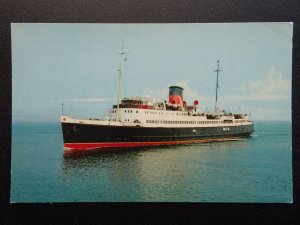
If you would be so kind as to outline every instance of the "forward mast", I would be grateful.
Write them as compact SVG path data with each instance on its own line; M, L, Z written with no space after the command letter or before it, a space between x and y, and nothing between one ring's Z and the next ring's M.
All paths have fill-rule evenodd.
M117 121L120 121L120 109L119 105L120 103L121 87L122 71L122 66L123 60L126 61L126 57L124 60L123 57L125 54L124 49L122 44L120 55L120 62L119 73L118 90L117 101L116 118Z

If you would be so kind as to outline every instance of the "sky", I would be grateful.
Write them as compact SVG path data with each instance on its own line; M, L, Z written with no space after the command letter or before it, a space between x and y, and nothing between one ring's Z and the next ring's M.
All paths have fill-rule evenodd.
M151 24L77 24L15 23L11 25L12 41L12 121L38 121L52 122L59 121L62 111L62 101L64 106L64 114L74 118L104 117L109 107L116 103L120 61L120 51L122 44L128 57L123 67L121 96L153 96L161 100L168 99L168 86L178 85L184 88L183 98L190 104L197 98L201 110L212 110L214 106L216 79L217 60L220 60L219 87L219 106L225 110L250 114L252 120L284 120L291 121L292 43L293 23L261 23Z

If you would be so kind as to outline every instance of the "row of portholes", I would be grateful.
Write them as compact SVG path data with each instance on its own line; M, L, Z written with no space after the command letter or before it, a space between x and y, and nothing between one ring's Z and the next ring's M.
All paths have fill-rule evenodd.
M176 114L171 112L170 113L166 112L165 113L165 115L171 115L184 116L188 116L188 113L177 112ZM145 114L156 114L163 115L164 113L164 112L160 112L150 111L151 112L147 111L144 111ZM126 110L123 112L128 113L133 113L133 110ZM110 113L116 113L116 110L110 110ZM137 109L136 113L140 112Z
M171 124L217 124L222 122L220 121L169 121L161 120L163 121L155 120L146 120L146 123L156 123Z
M166 112L165 113L165 115L172 115L183 116L187 116L188 114L189 113L184 113L178 112L180 113L177 112L176 114L171 112L170 113ZM148 114L156 114L163 115L164 113L165 112L159 112L149 111L151 112L146 111L143 113Z
M133 113L133 111L131 110L125 110L125 113ZM138 113L138 111L135 112Z

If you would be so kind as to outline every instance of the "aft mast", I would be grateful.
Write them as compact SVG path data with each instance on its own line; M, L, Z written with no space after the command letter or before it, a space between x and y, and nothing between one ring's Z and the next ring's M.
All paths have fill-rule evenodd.
M218 112L219 111L218 106L218 86L219 88L218 79L219 73L221 70L219 68L219 61L221 60L217 60L217 70L214 71L217 72L216 88L216 92L215 105L215 112Z
M121 57L120 61L119 76L118 89L117 104L116 117L116 121L120 121L120 113L119 106L121 91L121 85L122 71L123 55L125 55L124 49L122 44L120 55L120 59ZM125 59L124 62L126 59L125 57Z

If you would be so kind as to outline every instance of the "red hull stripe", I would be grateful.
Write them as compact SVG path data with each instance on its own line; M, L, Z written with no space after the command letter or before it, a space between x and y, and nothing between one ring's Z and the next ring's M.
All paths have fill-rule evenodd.
M108 148L113 147L111 148L131 147L154 146L167 145L191 144L192 143L201 143L217 141L222 141L239 140L240 138L231 137L229 138L215 138L211 139L195 140L175 141L171 141L151 142L110 142L90 143L65 143L64 146L66 149L71 150L71 149L84 150L102 148Z

